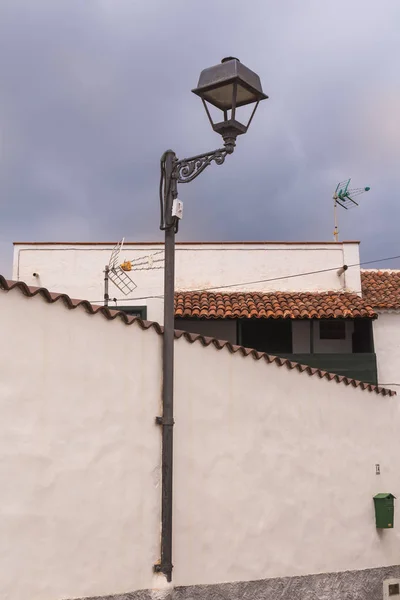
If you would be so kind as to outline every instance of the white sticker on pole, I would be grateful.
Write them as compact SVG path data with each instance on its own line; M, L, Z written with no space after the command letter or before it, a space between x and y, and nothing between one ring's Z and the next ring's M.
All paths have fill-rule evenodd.
M178 199L174 199L172 209L172 215L173 217L177 217L178 219L182 219L183 215L183 202Z

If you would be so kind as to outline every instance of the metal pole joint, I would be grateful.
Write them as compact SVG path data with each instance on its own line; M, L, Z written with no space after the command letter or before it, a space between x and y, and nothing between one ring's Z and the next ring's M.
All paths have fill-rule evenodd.
M173 418L167 419L161 416L157 416L155 419L156 424L164 426L174 426L175 422Z

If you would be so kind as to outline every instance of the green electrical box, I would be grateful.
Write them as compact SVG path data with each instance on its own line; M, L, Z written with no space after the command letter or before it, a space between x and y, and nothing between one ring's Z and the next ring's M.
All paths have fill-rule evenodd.
M394 502L395 496L390 493L380 493L374 496L374 500L376 521L376 527L380 529L393 528L394 524Z

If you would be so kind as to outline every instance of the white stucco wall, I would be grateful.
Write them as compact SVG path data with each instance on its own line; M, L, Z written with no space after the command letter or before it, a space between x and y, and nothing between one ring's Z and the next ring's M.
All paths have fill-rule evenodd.
M400 495L400 422L398 397L384 397L282 368L214 349L205 352L201 345L193 345L189 354L185 341L176 342L176 364L186 366L179 371L176 384L175 475L175 533L174 546L175 584L180 585L255 579L311 573L353 570L399 563L400 550L400 518L396 507L395 530L376 531L372 495L385 491ZM381 475L375 475L375 463L380 463Z
M390 383L393 388L400 391L400 312L380 312L378 318L373 323L374 343L378 366L378 380L380 384Z
M197 343L190 344L182 338L176 342L174 486L174 585L209 583L356 569L399 564L400 541L397 509L394 531L376 531L372 495L387 490L400 497L400 420L397 397L385 397L273 365ZM161 373L161 338L153 331L86 314L83 309L68 310L60 303L50 305L39 297L30 299L15 291L0 293L2 344L0 348L0 485L2 492L0 507L0 597L9 600L47 600L111 594L156 586L151 567L159 557L160 513L160 432L153 419L160 411ZM375 463L381 465L381 476L375 475Z
M160 409L160 337L154 332L88 315L81 309L69 311L60 303L50 305L40 298L28 299L18 292L0 292L0 319L3 342L0 346L0 557L0 598L10 600L53 600L109 594L150 587L154 581L152 566L159 556L160 485L160 430L153 422Z
M238 243L214 244L178 243L176 247L176 289L187 290L224 287L224 291L309 291L348 290L360 293L361 287L359 266L350 268L339 277L336 270L344 264L350 265L359 263L359 246L357 242L329 243L271 243L242 244ZM102 303L104 291L103 287L104 267L108 262L114 244L27 244L19 243L14 246L13 278L34 285L43 286L53 291L64 291L73 297ZM163 270L130 272L138 288L127 297L138 300L130 300L129 304L148 304L148 319L162 322ZM163 250L163 244L126 243L121 258L131 260ZM319 270L323 272L303 276L260 283L249 283L265 279L271 279ZM120 304L126 304L126 298L110 283L110 296L121 300ZM34 271L40 277L33 277Z

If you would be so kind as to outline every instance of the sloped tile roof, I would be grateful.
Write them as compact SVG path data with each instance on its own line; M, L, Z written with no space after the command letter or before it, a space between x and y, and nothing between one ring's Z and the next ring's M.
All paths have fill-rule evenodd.
M325 293L289 293L285 292L263 293L251 292L247 293L193 292L176 292L175 299L175 313L176 317L216 319L217 318L241 318L306 319L351 318L374 318L378 315L367 302L356 294L329 292Z
M175 330L175 339L183 338L190 343L198 342L205 346L213 346L218 350L226 349L231 353L238 353L245 357L250 356L256 360L262 360L269 364L274 363L278 366L303 373L357 388L385 396L393 396L397 394L393 390L330 373L320 369L297 363L285 358L278 357L240 346L234 345L226 341L221 341L211 337ZM31 287L22 282L10 281L0 275L0 289L6 292L17 291L30 298L40 296L49 304L58 302L63 303L67 309L74 309L81 308L91 315L101 315L108 320L120 319L127 325L136 324L142 329L147 330L152 329L159 335L163 335L163 327L156 322L146 321L136 317L130 316L121 311L114 310L101 306L92 305L89 301L72 299L68 295L61 293L53 293L45 288Z
M400 270L361 270L361 276L363 297L370 305L376 309L389 310L400 310Z

